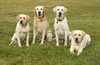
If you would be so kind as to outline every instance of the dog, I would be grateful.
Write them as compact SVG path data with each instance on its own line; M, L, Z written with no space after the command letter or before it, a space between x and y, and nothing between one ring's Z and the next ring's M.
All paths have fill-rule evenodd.
M79 54L82 53L83 49L89 45L91 40L90 35L89 34L85 34L87 33L81 30L75 30L71 32L71 38L70 36L71 40L71 44L70 51L72 53L74 53L74 50L77 50L78 51L77 56L81 55Z
M53 8L53 11L56 12L56 15L54 23L54 27L56 39L56 46L59 46L59 42L62 40L64 40L64 45L67 46L67 42L69 34L70 30L69 32L69 27L67 21L67 19L64 15L65 11L66 13L68 9L63 6L55 6L57 7Z
M18 46L21 47L21 42L26 40L26 46L29 47L29 34L30 28L28 22L30 19L30 17L29 16L24 14L19 14L21 15L16 16L16 18L18 21L15 32L11 40L11 43L8 45L12 45L14 43L18 43Z
M41 43L39 44L43 44L44 42L44 40L51 41L52 41L52 32L48 23L47 18L46 20L45 8L42 6L37 6L33 9L34 15L34 19L33 28L33 32L34 36L33 34L33 40L32 44L36 43L35 42L36 37L37 35L40 41L41 39Z

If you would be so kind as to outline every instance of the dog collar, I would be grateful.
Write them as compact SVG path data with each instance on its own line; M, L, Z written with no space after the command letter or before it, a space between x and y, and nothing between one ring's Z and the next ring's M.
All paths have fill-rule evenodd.
M83 39L82 37L82 40L80 42L76 42L79 46L79 43L81 43Z
M36 14L36 18L40 20L41 22L42 20L44 16L44 14L42 17L38 17Z
M58 21L63 21L64 20L64 16L62 19L58 19L57 17L57 22L55 23L58 23Z
M25 25L21 24L20 25L24 27L28 24L26 22Z

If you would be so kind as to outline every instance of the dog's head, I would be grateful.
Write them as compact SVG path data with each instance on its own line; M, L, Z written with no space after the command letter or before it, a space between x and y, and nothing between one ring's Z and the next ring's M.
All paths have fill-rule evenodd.
M53 8L53 11L56 12L56 17L59 18L64 17L64 12L68 11L66 10L68 9L63 6L55 6L57 7Z
M36 6L33 10L34 14L37 18L41 18L45 15L45 11L43 6Z
M75 30L71 32L71 34L73 38L76 43L80 43L83 39L86 34L84 31L79 30Z
M19 14L21 15L16 16L16 18L20 23L20 24L25 26L30 19L30 17L24 14Z

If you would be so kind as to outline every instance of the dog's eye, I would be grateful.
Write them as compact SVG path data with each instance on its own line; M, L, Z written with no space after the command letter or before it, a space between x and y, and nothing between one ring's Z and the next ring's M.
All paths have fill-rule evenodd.
M37 9L38 11L38 8Z
M75 36L77 35L75 34L74 34Z
M63 12L63 9L62 10Z
M59 11L59 9L56 10Z
M22 18L25 19L25 17Z
M41 9L42 11L42 8Z
M20 19L22 18L21 16Z
M81 34L78 35L81 36Z

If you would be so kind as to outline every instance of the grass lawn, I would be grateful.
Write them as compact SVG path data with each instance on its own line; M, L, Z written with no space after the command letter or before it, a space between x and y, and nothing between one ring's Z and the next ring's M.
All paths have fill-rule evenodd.
M100 0L0 0L0 65L100 65ZM54 33L54 25L53 27L55 14L52 10L55 6L60 5L62 5L68 8L68 12L64 14L66 15L68 19L68 23L70 28L70 30L79 29L83 30L89 34L91 35L92 40L91 45L84 50L82 54L78 57L76 56L76 52L73 56L70 52L69 49L69 47L65 47L64 45L60 45L60 47L56 47L56 42L55 40L51 42L46 42L42 45L39 44L41 43L37 40L36 44L32 45L31 45L33 37L32 38L33 34L32 35L33 31L33 13L32 11L35 6L38 6L36 5L41 5L45 6L46 10L47 17L50 25L53 31L53 35ZM16 16L22 13L29 15L31 18L30 23L29 23L31 28L30 35L30 47L28 48L26 48L25 43L22 44L22 48L19 48L17 44L13 44L12 46L7 45L11 42L10 41L12 36L15 31L16 23L17 23Z

